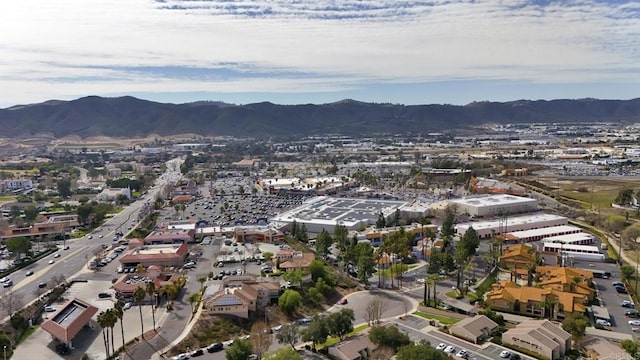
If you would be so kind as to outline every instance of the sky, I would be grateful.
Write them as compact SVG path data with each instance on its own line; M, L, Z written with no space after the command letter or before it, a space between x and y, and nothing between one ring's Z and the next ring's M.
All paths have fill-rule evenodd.
M279 104L327 103L349 98L369 102L408 104L465 104L475 101L508 101L522 99L570 99L583 98L628 99L640 97L640 0L313 0L4 0L0 12L0 107L41 102L52 99L69 100L90 95L114 97L128 95L150 100L177 103L205 100L241 104L268 101Z

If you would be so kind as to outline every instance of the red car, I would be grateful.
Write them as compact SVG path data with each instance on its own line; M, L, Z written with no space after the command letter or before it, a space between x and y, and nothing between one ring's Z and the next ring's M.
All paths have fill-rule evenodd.
M340 305L344 305L348 303L348 300L345 298L344 298L340 300L339 303Z

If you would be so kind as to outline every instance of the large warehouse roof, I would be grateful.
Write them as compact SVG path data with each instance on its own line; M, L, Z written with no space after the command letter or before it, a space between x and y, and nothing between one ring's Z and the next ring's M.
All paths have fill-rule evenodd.
M522 197L504 194L496 194L498 195L480 196L469 197L458 199L454 199L449 201L452 203L468 206L480 207L501 205L522 204L529 203L533 201L537 203L537 200L525 197Z
M465 228L472 226L475 230L499 228L500 226L508 228L511 226L530 223L541 223L549 221L566 220L566 217L551 214L537 213L536 214L508 217L501 221L500 219L495 219L484 221L471 222L458 224L456 227Z

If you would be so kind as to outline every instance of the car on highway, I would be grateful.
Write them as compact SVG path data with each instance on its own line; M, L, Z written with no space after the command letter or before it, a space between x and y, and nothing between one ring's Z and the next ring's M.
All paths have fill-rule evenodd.
M102 238L103 238L103 234L101 234L97 237Z
M443 350L448 346L444 343L439 343L436 347L437 350Z
M56 253L55 255L54 253L54 258L59 258L61 256L60 253Z
M48 264L54 264L55 262L55 260L54 259L50 259L48 262Z
M44 282L39 282L38 287L40 288L44 288L48 285Z
M30 270L26 272L25 275L26 276L30 276L34 274L35 273L31 270Z
M505 350L503 351L498 355L502 358L509 358L511 355L512 354L508 351Z
M447 346L444 350L445 353L454 353L455 351L455 347L451 345Z
M1 282L3 287L6 288L11 287L13 285L13 281L10 279L5 280L7 281L3 281Z
M345 298L344 298L340 300L339 303L340 305L344 305L348 303L348 300Z
M629 325L634 326L640 326L640 320L629 320L628 323Z

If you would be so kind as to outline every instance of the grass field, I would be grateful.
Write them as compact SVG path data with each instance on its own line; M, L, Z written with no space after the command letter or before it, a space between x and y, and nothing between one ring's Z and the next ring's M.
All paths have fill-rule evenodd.
M418 311L417 311L412 314L428 319L432 319L437 320L442 324L446 325L450 325L455 323L459 321L459 320L453 318L442 316L430 314L424 312Z
M10 202L15 201L16 197L14 196L0 196L0 202Z
M339 342L340 340L339 338L335 337L329 337L325 343L317 347L320 349L320 348L329 347ZM348 338L368 328L368 324L362 324L362 325L355 327L353 331L348 334L345 338Z
M606 190L602 190L593 192L563 191L560 194L566 197L578 200L583 202L583 208L588 210L592 207L594 209L602 209L611 208L611 204L617 196L619 191L618 189L610 189Z

